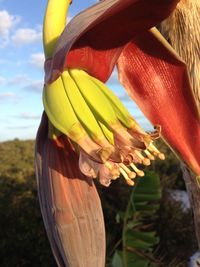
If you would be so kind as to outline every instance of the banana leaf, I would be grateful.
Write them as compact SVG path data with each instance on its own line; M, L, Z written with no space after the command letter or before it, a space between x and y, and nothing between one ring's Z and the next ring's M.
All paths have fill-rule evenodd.
M131 193L124 218L123 231L123 247L122 251L116 251L113 257L112 263L112 267L146 267L159 266L159 262L154 258L153 253L153 248L159 243L159 239L156 233L153 229L153 222L155 221L156 215L160 205L159 205L161 197L161 187L159 177L155 173L151 172L147 172L144 178L138 180L136 184Z

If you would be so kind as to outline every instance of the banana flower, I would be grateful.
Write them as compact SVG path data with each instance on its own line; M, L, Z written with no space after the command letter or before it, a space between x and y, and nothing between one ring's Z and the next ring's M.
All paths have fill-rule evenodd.
M198 110L191 90L186 67L184 63L154 27L169 15L176 6L179 0L104 0L81 12L65 26L65 17L71 0L49 0L44 22L44 48L46 57L45 68L45 84L43 94L44 111L36 142L36 169L41 210L50 243L58 266L103 267L105 263L105 238L103 218L100 202L92 178L99 178L100 183L107 186L121 174L129 185L135 185L133 180L136 176L143 176L144 172L138 168L137 164L149 165L151 160L157 158L164 159L164 155L156 148L153 142L161 134L174 151L191 169L196 175L200 175L200 127ZM148 119L155 125L155 132L147 133L142 130L120 101L105 85L115 66L117 66L120 81Z

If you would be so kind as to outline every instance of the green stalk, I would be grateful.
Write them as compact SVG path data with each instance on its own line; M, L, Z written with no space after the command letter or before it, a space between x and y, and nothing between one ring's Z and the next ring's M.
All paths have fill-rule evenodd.
M64 29L66 24L66 15L68 11L69 6L71 2L71 0L49 0L47 6L44 19L43 26L43 45L44 49L45 57L48 58L52 57L54 49L56 45L57 41Z

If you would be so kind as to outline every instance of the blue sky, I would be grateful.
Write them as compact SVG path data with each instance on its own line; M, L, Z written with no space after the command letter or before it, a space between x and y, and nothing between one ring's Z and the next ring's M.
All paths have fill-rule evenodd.
M0 130L0 141L8 140L16 138L25 139L31 139L35 138L36 133L40 120L41 115L43 108L41 97L43 84L43 62L44 60L42 44L42 24L45 7L47 0L0 0L0 121L1 125ZM131 112L139 121L142 126L149 128L148 124L136 106L127 96L122 88L118 85L115 72L109 83L109 87L114 90ZM96 2L95 0L73 0L69 13L71 18L80 11Z

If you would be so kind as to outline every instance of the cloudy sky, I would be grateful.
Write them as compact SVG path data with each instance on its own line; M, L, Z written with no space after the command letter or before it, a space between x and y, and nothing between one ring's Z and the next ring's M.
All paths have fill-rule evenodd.
M43 84L43 66L44 58L42 44L42 24L45 7L47 0L0 0L0 121L1 125L0 130L0 141L9 140L14 138L27 139L31 139L35 138L36 132L40 121L40 117L43 109L41 97ZM128 99L123 90L117 83L115 72L110 80L109 85L124 102L129 109L144 127L148 127L147 123L137 109L134 103ZM81 10L95 3L95 0L74 0L71 6L69 16L71 18Z

